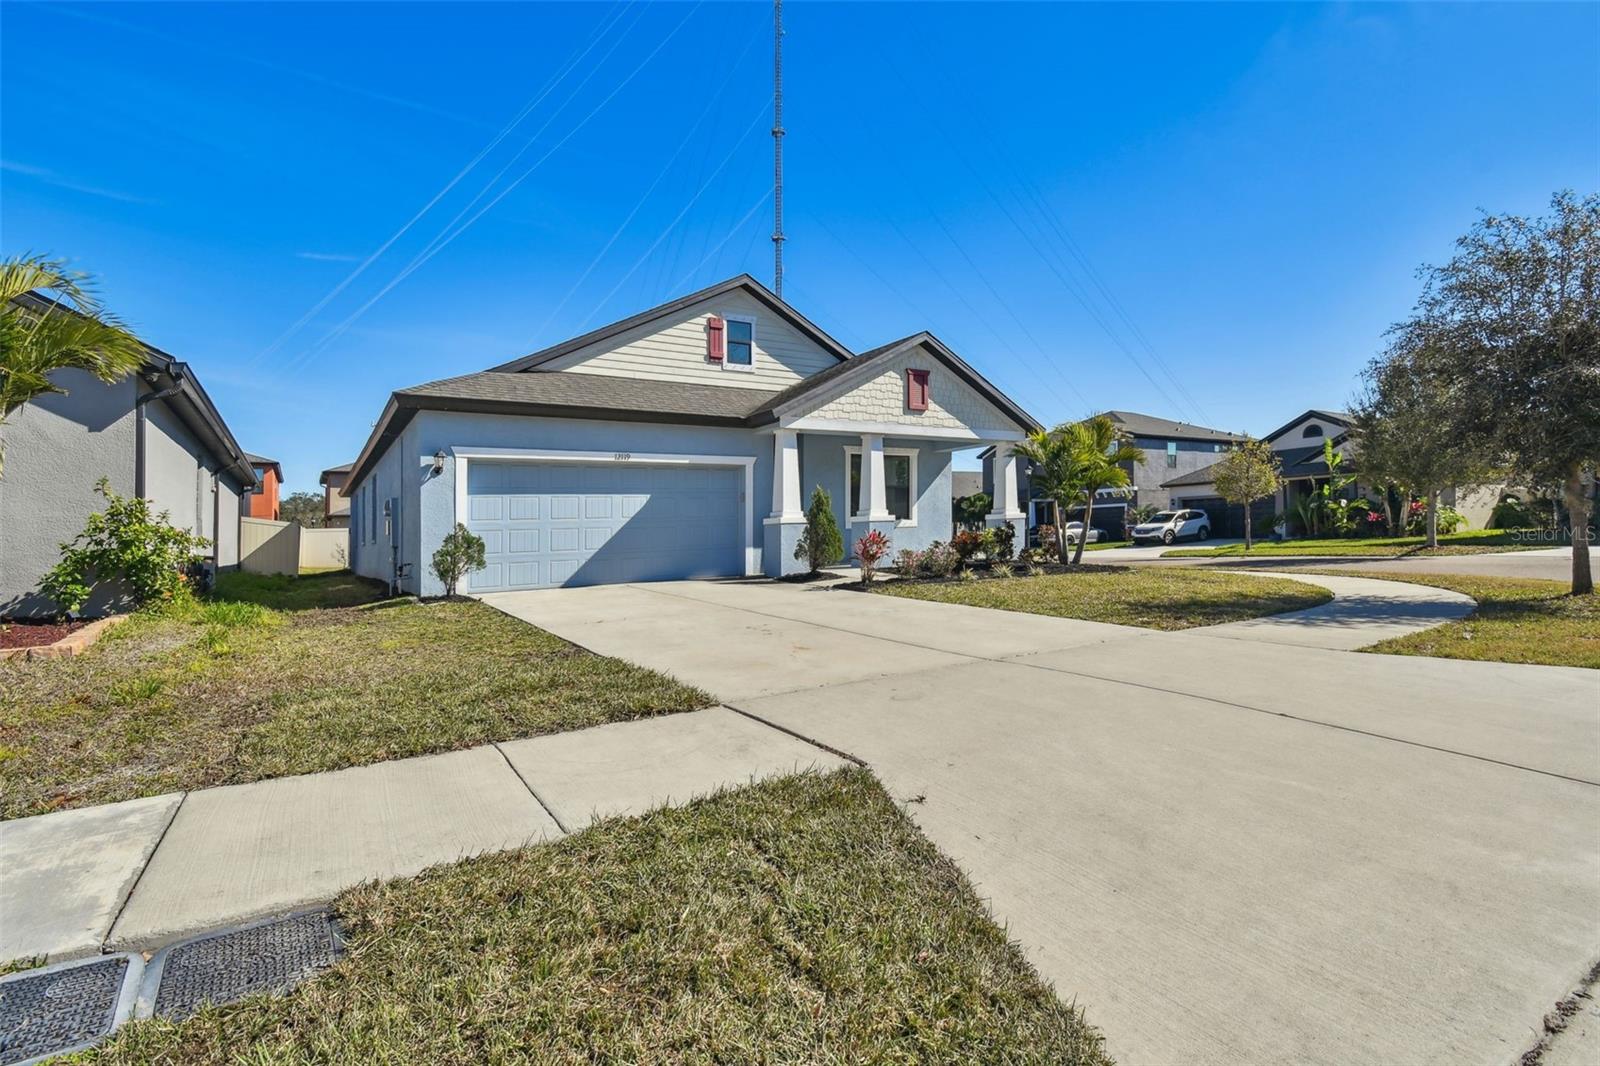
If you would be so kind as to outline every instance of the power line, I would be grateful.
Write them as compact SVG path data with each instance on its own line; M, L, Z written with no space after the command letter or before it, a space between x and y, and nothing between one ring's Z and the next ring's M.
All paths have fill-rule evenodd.
M463 179L563 80L616 23L628 9L624 5L591 37L589 44L571 58L543 88L529 100L505 126L452 178L405 223L364 260L347 276L309 309L274 341L251 359L252 364L271 354L296 333L362 274Z
M699 262L673 286L673 292L682 289L723 247L756 212L761 209L772 195L772 191L769 187L734 225L724 237L713 246Z
M299 358L307 359L317 354L344 332L369 309L424 264L473 225L480 218L499 203L560 149L634 79L637 75L676 35L701 6L702 0L659 41L654 49L603 99L590 112L544 155L454 231L439 239L419 254L389 282Z
M627 280L649 257L701 197L731 160L735 157L765 111L769 101L763 101L761 107L722 161L656 239L579 325L580 330L599 313Z
M535 337L543 336L547 328L619 238L682 154L706 118L723 96L740 63L758 38L753 33L737 58L728 67L727 72L717 89L708 99L705 107L693 123L676 149L630 211L536 331Z

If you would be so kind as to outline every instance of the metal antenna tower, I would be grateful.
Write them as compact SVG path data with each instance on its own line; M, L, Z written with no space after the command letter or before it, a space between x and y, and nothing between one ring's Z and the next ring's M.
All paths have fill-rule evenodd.
M785 133L782 122L782 41L784 33L782 21L782 0L774 0L774 124L771 132L774 140L774 229L771 239L774 245L774 291L781 298L783 290L783 243L786 239L783 232L783 137Z

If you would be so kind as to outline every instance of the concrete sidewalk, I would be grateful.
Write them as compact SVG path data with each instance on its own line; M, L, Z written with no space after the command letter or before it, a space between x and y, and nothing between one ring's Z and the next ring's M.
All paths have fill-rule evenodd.
M602 817L635 813L779 774L847 765L845 760L727 708L718 708L338 771L162 796L0 823L0 961L41 955L56 961L111 950L152 950L195 933L322 901L361 881L409 875L435 864L556 838Z

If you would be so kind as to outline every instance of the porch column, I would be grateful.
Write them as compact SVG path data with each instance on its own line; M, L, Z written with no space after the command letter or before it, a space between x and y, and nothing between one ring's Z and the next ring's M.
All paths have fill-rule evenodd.
M768 577L779 577L805 572L806 562L794 558L794 552L804 530L805 516L801 502L800 462L797 430L779 429L774 432L772 482L772 507L770 515L763 519L762 570Z
M985 525L991 528L1010 524L1016 532L1015 542L1016 550L1020 551L1026 544L1027 516L1018 506L1019 486L1018 461L1009 442L995 443L991 459L993 472L993 498L990 512L985 519Z
M794 430L781 429L774 432L774 463L771 518L785 521L801 521L804 517L801 498L798 432Z
M887 510L885 465L882 435L864 433L861 437L861 457L860 502L863 511L855 517L863 523L892 522L895 517Z

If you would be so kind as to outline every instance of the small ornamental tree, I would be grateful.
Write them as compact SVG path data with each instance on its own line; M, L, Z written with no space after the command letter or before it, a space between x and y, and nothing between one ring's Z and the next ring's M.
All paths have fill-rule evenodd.
M446 587L446 597L454 597L461 578L485 567L485 544L482 538L473 533L459 522L453 531L445 536L432 558L432 567L435 574Z
M807 508L805 527L794 551L794 559L806 559L810 574L842 561L844 554L843 538L838 523L831 509L831 499L824 489L817 485Z
M966 527L982 526L986 516L992 509L992 497L983 491L955 499L953 504L956 521Z
M123 497L112 491L107 478L101 478L95 489L107 500L105 511L90 515L82 532L72 542L61 544L62 560L41 579L40 589L68 613L77 612L88 600L96 584L115 581L136 607L158 600L170 600L184 589L185 568L210 541L171 525L168 513L152 514L149 501L139 497Z
M880 530L872 530L855 543L855 552L860 565L861 577L864 586L869 586L879 563L888 555L891 546L890 539Z
M1249 439L1225 454L1215 467L1214 485L1219 495L1230 504L1241 504L1244 510L1245 551L1252 547L1252 521L1251 506L1255 501L1273 495L1282 484L1280 460L1265 441Z

